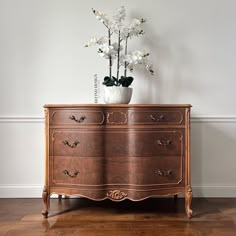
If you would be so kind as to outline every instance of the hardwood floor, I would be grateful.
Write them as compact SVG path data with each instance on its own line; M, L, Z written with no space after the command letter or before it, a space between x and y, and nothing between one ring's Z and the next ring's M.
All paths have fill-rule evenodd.
M99 202L95 202L85 199L62 199L59 204L58 199L51 199L51 207L48 219L43 219L41 212L43 208L43 203L41 199L0 199L0 236L21 236L57 235L100 236L108 235L113 236L144 236L148 235L155 236L181 236L185 235L189 236L194 235L231 236L236 236L236 198L194 198L192 204L192 208L194 212L193 218L187 219L184 209L184 199L179 198L175 204L174 198L154 198L139 202L124 201L117 203L107 200Z

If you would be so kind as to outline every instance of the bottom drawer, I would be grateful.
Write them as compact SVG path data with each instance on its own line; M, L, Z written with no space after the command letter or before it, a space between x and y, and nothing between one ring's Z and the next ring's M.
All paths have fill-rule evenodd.
M98 185L103 184L104 176L104 159L100 157L92 158L70 157L60 156L54 156L50 158L50 182L54 185Z
M96 186L104 187L109 185L120 186L142 186L155 185L159 186L172 185L180 185L184 184L184 180L183 176L184 171L183 160L180 156L142 157L122 157L116 158L112 157L108 158L96 157L76 157L54 156L50 158L50 182L52 186L65 185Z

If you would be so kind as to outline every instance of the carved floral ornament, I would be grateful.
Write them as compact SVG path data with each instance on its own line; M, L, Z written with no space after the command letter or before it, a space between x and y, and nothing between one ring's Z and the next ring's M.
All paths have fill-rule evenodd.
M107 123L110 124L126 124L128 119L127 116L127 112L119 112L121 111L117 112L117 111L115 112L107 112Z
M127 195L128 197L128 194L119 190L111 190L113 191L109 191L107 194L107 198L108 197L115 200L120 200L126 197Z

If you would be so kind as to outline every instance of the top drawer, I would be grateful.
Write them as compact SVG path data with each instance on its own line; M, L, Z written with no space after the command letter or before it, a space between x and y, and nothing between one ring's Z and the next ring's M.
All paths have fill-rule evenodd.
M142 124L159 125L163 125L167 124L178 125L185 124L185 109L180 109L182 108L176 109L163 109L159 108L159 109L139 110L134 110L130 112L130 119L129 123L132 124Z
M67 125L99 125L103 124L105 119L104 116L103 112L99 110L75 109L51 109L49 115L49 123L52 125L60 125L58 124Z

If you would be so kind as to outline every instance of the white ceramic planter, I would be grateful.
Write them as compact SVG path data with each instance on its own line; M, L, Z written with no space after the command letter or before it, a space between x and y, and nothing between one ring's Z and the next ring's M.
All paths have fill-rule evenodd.
M106 104L127 104L130 102L132 95L132 91L133 89L129 87L122 87L112 86L110 87L104 86L104 100Z

